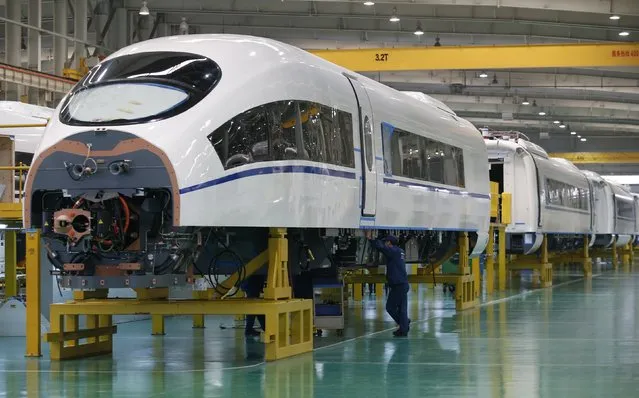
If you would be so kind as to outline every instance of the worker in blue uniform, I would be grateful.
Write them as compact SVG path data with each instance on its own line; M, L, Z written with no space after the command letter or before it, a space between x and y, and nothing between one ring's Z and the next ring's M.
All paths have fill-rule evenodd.
M406 270L405 257L405 253L398 245L398 241L396 237L391 235L387 236L382 240L376 239L372 239L372 231L367 231L366 236L369 240L374 248L381 252L386 258L386 277L389 290L386 307L387 312L400 327L392 334L396 337L404 337L408 335L410 319L408 319L407 302L407 296L409 289L408 278Z

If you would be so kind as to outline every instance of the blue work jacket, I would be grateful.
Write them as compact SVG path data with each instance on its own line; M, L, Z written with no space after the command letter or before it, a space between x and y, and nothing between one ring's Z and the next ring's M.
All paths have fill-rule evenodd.
M388 283L392 285L404 284L408 283L405 260L405 254L403 250L396 246L389 247L385 246L383 242L379 240L370 240L371 244L385 256L387 261L386 270L386 275Z

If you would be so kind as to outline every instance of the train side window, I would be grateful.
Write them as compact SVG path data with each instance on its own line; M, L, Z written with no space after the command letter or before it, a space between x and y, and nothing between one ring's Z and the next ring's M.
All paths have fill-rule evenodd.
M268 158L268 133L269 125L266 113L264 107L260 106L249 110L237 116L224 124L208 137L213 145L225 169L229 169L264 159Z
M352 168L355 167L353 138L353 123L352 116L350 113L339 110L333 110L336 112L338 121L337 140L341 140L341 159L335 161L335 164Z
M392 166L391 161L393 157L392 154L392 142L394 131L393 127L390 125L383 122L381 127L382 133L382 141L383 155L384 173L388 175L392 174Z
M442 145L444 154L443 158L444 174L444 180L445 184L455 186L464 187L463 162L462 149L448 145Z
M236 116L218 128L207 137L215 149L225 169L232 168L255 162L299 159L350 167L354 167L352 117L350 113L312 102L291 100L273 102L253 108Z
M321 109L319 104L307 102L300 102L300 113L303 136L303 141L305 150L308 155L309 160L323 163L327 162L325 138L326 138L321 121L320 122Z
M421 141L423 137L412 134L403 134L401 138L401 148L400 146L402 161L402 175L406 177L418 179L423 179L421 157L419 154Z
M445 183L444 176L444 164L443 159L444 155L443 146L442 144L436 141L430 139L426 139L426 153L429 173L428 180L432 182L444 184Z
M372 170L374 159L372 139L372 125L368 116L365 116L363 130L364 134L365 152L365 158L369 171L373 171Z
M288 160L302 158L308 158L303 153L300 157L299 148L304 151L302 141L302 131L301 126L298 122L300 119L299 111L301 111L296 101L278 101L267 105L270 115L269 144L271 156L266 160Z

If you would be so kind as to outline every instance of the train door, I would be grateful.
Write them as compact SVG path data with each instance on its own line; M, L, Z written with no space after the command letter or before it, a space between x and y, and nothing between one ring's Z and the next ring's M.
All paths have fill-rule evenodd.
M367 93L363 85L355 78L350 76L346 76L349 80L354 91L358 104L358 118L360 142L362 171L362 195L361 202L362 216L374 216L376 208L377 172L375 162L375 145L373 137L374 123L372 112L372 107Z

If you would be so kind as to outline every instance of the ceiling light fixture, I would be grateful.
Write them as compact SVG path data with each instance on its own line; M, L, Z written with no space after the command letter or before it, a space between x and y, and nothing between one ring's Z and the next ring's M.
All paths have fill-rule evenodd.
M584 137L583 137L579 139L583 142L587 141L588 140Z
M366 6L373 6L375 3L372 1L365 1L363 4Z
M142 5L139 11L139 15L141 15L145 16L150 14L147 4L147 1L143 1L142 4Z
M481 72L479 75L480 78L487 78L488 76L489 75L485 72Z
M564 128L566 128L566 126L562 121L559 126L559 127L563 129Z
M562 122L558 120L556 120L552 122L555 124L559 124Z
M631 34L627 31L623 31L621 32L617 35L624 37L628 36Z
M537 106L536 100L533 100L532 106L535 107Z
M424 32L421 27L421 23L419 21L417 24L416 30L414 31L414 35L419 36L420 36L424 34Z
M542 111L541 110L538 114L541 116L545 116L546 114L546 112Z
M530 105L530 103L527 99L526 96L522 102L522 105Z
M395 7L393 9L393 13L389 19L390 22L399 22L400 20L399 16L397 15L397 11Z
M498 84L498 82L496 74L495 73L492 81L492 84Z
M578 138L581 138L581 135L577 135Z
M570 135L571 134L572 135L576 135L577 133L575 131L571 131Z
M611 20L619 20L620 18L620 16L618 15L612 15L608 18Z

